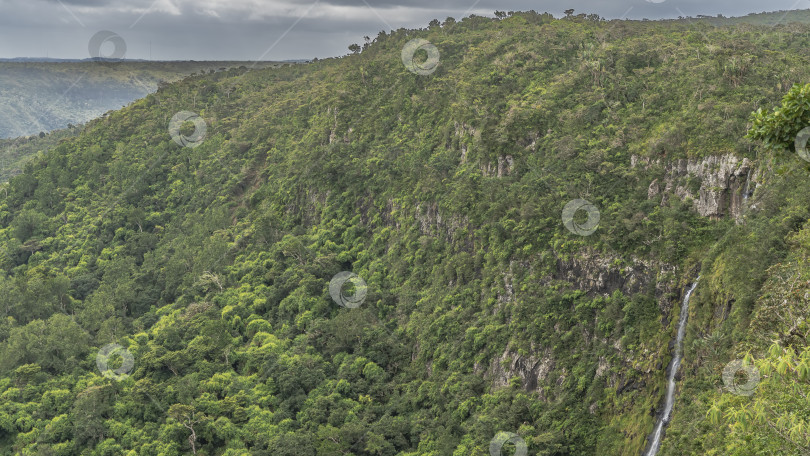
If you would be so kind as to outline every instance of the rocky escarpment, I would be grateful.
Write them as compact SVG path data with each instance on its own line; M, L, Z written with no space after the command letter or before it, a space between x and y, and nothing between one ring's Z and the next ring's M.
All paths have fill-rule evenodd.
M521 384L525 390L539 393L542 400L546 399L542 391L542 387L546 382L547 377L555 367L555 360L550 349L541 349L533 344L530 351L524 355L516 351L508 348L499 356L492 359L487 369L480 365L476 365L475 369L476 373L487 372L487 376L492 379L492 389L499 389L508 386L511 378L518 376L521 380Z
M662 317L662 329L669 326L668 316L679 299L677 280L679 272L675 266L655 261L636 258L622 260L617 256L587 248L576 255L568 256L558 255L555 270L541 281L546 285L555 286L565 282L567 287L605 296L620 291L627 296L644 293L648 290L654 294ZM564 368L558 366L557 354L549 346L532 345L523 351L508 345L500 355L494 357L486 364L476 364L474 372L491 379L493 389L506 387L516 378L520 380L520 385L527 391L538 393L540 400L547 400L544 386L561 385L568 373ZM626 349L618 338L601 338L583 328L582 338L585 346L598 347L610 354L599 358L595 377L603 379L605 385L621 394L645 388L651 376L661 368L661 361L656 364L649 361L656 349L651 346L641 346L631 350ZM506 300L515 299L507 286Z
M556 255L556 265L555 272L543 280L547 284L556 281L567 282L572 288L606 296L610 295L617 290L628 296L643 292L655 286L654 294L658 300L662 314L667 315L671 309L673 303L668 300L675 290L675 280L677 276L677 268L673 265L651 260L639 258L622 259L618 256L590 249L586 249L575 255L566 256Z
M757 172L748 158L740 158L732 154L726 154L697 158L681 159L669 162L636 156L631 156L631 167L642 166L646 169L662 168L664 176L654 179L650 184L648 190L648 198L652 199L660 196L662 205L666 205L672 194L684 200L689 199L694 200L694 208L700 215L717 219L729 216L738 220L745 207L745 200L752 194L757 185Z

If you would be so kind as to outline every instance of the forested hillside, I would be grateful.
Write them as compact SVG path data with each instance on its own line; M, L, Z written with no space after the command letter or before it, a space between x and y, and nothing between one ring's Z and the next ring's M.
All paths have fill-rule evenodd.
M810 240L810 167L790 146L803 124L810 125L810 88L796 85L781 111L770 112L795 85L810 81L809 26L605 21L597 17L498 12L494 18L433 21L427 29L384 32L346 57L260 70L237 69L189 77L89 124L32 159L0 192L0 454L82 455L639 455L645 450L664 396L666 367L685 289L701 277L691 302L678 394L660 454L800 454L808 452L806 323ZM758 365L762 380L753 395L733 394L723 383L724 367L743 357L738 371Z
M26 163L38 153L47 151L47 150L56 146L60 141L77 135L81 130L81 128L71 124L69 128L53 131L47 133L43 132L39 135L23 136L10 139L0 139L0 183L5 183L13 176L21 173Z

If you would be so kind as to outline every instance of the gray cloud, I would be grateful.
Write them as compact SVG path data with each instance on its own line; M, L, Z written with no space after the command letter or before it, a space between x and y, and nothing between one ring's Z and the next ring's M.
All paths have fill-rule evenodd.
M607 18L649 19L721 14L731 16L771 10L809 8L810 0L774 0L765 4L759 0L665 0L659 4L643 0L542 0L367 0L370 7L362 0L321 0L314 6L313 0L62 0L2 0L0 4L0 57L39 56L70 58L87 58L87 42L98 30L110 30L119 34L127 43L127 58L178 59L206 60L211 59L283 59L325 57L346 54L348 44L362 41L364 35L375 36L379 31L403 27L424 27L431 19L460 18L467 14L491 15L494 10L532 10L560 15L566 8L573 8L578 12L595 13Z
M84 6L96 7L110 4L115 2L115 0L43 0L46 2L51 3L57 5L63 4L67 5Z
M468 8L474 4L474 1L445 1L413 0L406 2L394 0L368 0L368 5L374 8L391 8L400 7L406 5L411 8L430 9L451 9ZM368 6L361 0L325 0L321 3L343 6L348 6L363 7Z

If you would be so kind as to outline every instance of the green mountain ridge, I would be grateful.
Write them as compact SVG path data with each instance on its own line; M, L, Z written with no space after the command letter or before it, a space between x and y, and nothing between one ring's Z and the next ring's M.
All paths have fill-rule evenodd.
M672 341L685 288L701 275L691 301L676 401L659 454L800 454L809 450L804 402L807 393L806 306L808 236L810 167L788 145L802 124L810 125L808 82L808 25L766 27L669 21L604 21L592 16L563 18L530 12L432 22L427 29L383 32L347 57L252 71L237 69L185 78L87 125L35 156L0 191L0 342L0 454L113 455L475 455L492 454L585 455L639 455L645 450L664 396ZM738 357L764 374L754 397L724 390L723 369Z

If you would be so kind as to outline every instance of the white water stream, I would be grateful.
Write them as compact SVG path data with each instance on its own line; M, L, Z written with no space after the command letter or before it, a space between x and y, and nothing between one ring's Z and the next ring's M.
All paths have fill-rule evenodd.
M690 296L697 286L700 277L699 276L685 295L681 309L675 345L675 350L669 371L667 387L666 400L664 410L656 426L652 442L645 456L654 456L658 453L664 428L669 421L674 401L675 387L675 377L681 363L682 357L683 339L685 335L686 325L688 314Z
M751 178L750 180L751 173L751 169L750 168L747 174L746 183L746 184L743 195L743 201L747 201L749 197L749 192Z

